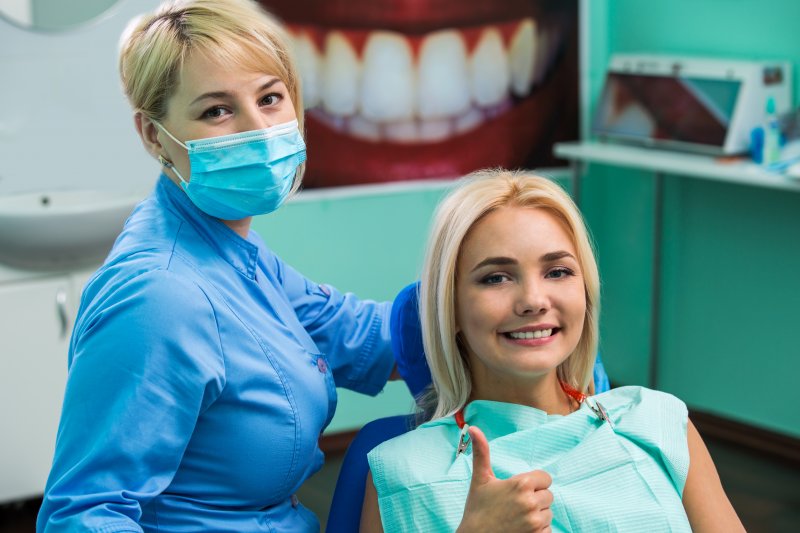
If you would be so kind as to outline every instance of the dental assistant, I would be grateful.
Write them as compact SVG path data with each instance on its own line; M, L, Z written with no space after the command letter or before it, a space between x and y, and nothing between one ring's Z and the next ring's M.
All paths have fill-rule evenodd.
M68 354L69 371L54 460L37 523L38 532L94 531L98 532L169 531L301 532L320 530L316 517L299 502L294 492L323 465L317 438L335 413L337 385L373 396L382 389L394 365L388 330L389 304L364 301L307 279L276 256L250 228L252 216L274 212L300 184L305 153L299 80L281 26L250 0L181 0L163 3L156 12L131 23L122 40L119 64L123 87L134 111L135 126L147 151L161 163L163 171L152 194L135 209L105 262L85 287Z

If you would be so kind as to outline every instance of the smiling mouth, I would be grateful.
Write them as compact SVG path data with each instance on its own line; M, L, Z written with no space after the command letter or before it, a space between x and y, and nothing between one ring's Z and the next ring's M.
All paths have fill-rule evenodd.
M577 105L574 61L563 59L569 49L574 55L573 14L563 0L385 0L379 3L372 0L337 1L261 0L286 21L292 35L307 115L308 163L305 183L307 187L416 179L451 178L485 166L523 167L533 153L546 144L545 158L550 160L549 145L564 127L553 119L567 107Z

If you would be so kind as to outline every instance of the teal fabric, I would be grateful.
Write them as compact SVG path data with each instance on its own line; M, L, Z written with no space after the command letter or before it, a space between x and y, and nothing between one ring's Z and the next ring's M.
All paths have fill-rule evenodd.
M671 395L639 387L622 387L591 397L587 402L599 401L607 411L613 426L599 419L585 401L580 409L567 416L552 415L528 406L487 401L472 401L465 410L465 421L483 430L489 442L493 471L501 479L535 469L543 469L553 477L551 489L554 496L552 531L557 532L587 532L623 531L674 532L691 531L681 500L689 465L687 437L687 410L685 404ZM380 512L385 532L426 532L455 531L461 519L470 483L472 466L472 447L456 458L459 429L452 417L429 422L374 449L368 457L379 500Z

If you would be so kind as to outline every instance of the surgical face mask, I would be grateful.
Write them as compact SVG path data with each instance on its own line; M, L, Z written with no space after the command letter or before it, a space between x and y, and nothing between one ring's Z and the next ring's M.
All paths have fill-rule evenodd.
M171 138L186 149L188 153L191 172L190 180L184 179L171 162L159 156L161 164L173 171L181 181L181 185L192 202L205 213L224 220L237 220L248 217L272 212L282 205L291 189L298 166L306 159L305 144L299 131L297 119L269 128L203 139L181 142L157 122L156 125Z

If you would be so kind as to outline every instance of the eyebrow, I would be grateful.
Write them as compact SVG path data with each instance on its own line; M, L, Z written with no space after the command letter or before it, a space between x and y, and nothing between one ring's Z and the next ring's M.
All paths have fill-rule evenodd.
M225 91L213 91L211 92L203 93L192 101L189 105L193 105L200 101L207 99L220 99L230 97L232 93ZM259 88L258 92L264 91L268 89L277 83L283 82L281 79L276 77L268 81Z
M481 261L470 271L473 272L483 267L491 265L494 266L501 266L514 265L518 263L516 259L508 257L498 256L500 257L489 257ZM540 257L540 261L547 263L556 261L567 257L574 259L576 258L570 253L566 251L556 251L544 254Z

